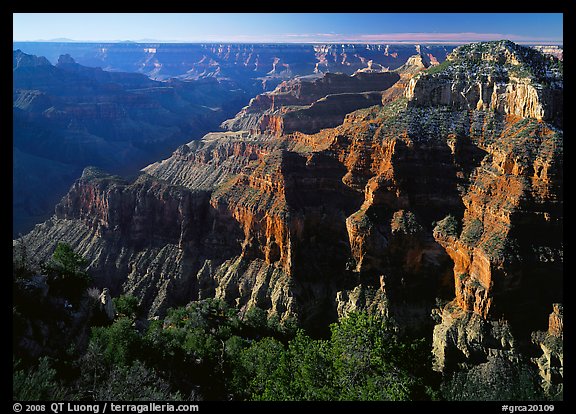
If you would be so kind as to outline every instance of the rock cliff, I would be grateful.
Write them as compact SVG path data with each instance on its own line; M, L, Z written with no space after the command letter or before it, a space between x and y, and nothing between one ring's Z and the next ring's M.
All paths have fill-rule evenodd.
M422 53L435 61L442 62L454 47L450 45L378 44L219 44L201 43L191 44L175 43L96 43L14 42L14 49L20 49L26 53L47 57L50 62L56 62L61 55L69 54L82 65L100 67L105 70L142 73L154 79L162 80L174 77L185 79L197 79L210 77L231 79L240 83L244 89L252 84L259 87L259 91L273 89L279 82L298 76L309 75L315 73L344 73L350 75L358 70L367 69L374 71L393 70L403 65L409 57L417 53Z
M341 124L346 114L358 109L380 104L382 100L382 92L394 85L400 78L398 74L390 72L378 73L370 73L361 72L351 75L327 73L322 76L310 76L300 77L281 83L274 91L258 95L233 118L222 123L222 127L232 131L244 130L259 133L270 133L278 135L297 131L309 134L318 132L322 129L336 126Z
M426 73L411 80L406 95L413 105L424 106L446 105L451 107L484 110L490 109L501 114L535 118L548 121L562 128L562 97L563 91L562 62L553 56L544 55L533 49L517 45L509 41L474 44L457 48L449 54L445 62L434 69L433 73Z
M57 64L53 65L45 58L28 55L16 49L13 53L13 68L14 226L14 234L27 231L50 215L56 202L60 199L86 166L94 165L115 173L131 174L160 157L168 156L174 148L195 136L199 137L216 128L220 122L238 111L244 102L244 93L230 82L207 79L186 82L175 80L158 82L136 73L110 72L80 65L68 55L61 56Z
M562 392L563 134L557 125L562 113L561 101L546 99L561 90L562 76L556 62L504 41L457 48L444 68L439 65L408 74L396 74L396 83L404 83L379 104L347 114L341 125L311 134L266 128L208 134L202 140L180 147L170 158L148 166L138 178L125 181L88 169L57 207L55 216L22 238L37 258L49 257L57 241L67 241L91 261L89 269L103 287L136 294L151 315L163 313L167 307L204 297L219 297L239 307L259 306L284 319L295 315L302 325L319 333L331 321L357 308L382 313L399 332L429 337L436 370L456 383L461 379L479 382L478 398L497 398L499 390L481 379L496 372L538 378L542 390L551 398ZM492 67L498 87L494 105L480 93L476 75L464 76L458 66ZM302 88L314 88L332 78L323 76L314 87L303 80L284 84L276 93L292 105ZM529 72L535 95L511 93L519 88L518 77L509 76L510 65ZM248 108L270 110L273 93L255 99ZM253 125L247 108L235 121Z
M233 118L221 123L223 128L234 131L241 130L279 135L286 134L298 131L307 134L314 134L323 129L337 126L343 122L345 115L359 109L390 102L402 94L411 77L431 66L428 57L418 54L408 58L402 66L393 71L384 70L378 71L371 69L359 70L352 75L327 73L320 76L304 76L282 82L275 90L258 95Z

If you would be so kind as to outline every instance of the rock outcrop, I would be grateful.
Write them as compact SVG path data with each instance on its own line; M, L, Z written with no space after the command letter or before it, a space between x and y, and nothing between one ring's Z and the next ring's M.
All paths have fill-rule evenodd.
M358 109L380 104L382 100L382 92L394 85L401 77L397 74L392 72L374 73L359 72L351 76L340 74L327 73L322 76L310 76L300 77L281 83L274 91L258 95L233 118L222 123L222 127L234 131L244 130L256 133L269 133L277 135L298 131L308 134L316 133L322 129L336 126L342 123L346 114Z
M240 130L278 135L300 132L306 134L314 134L323 129L337 126L343 122L345 115L356 110L390 102L402 95L407 84L412 77L430 66L430 61L424 56L418 54L408 58L405 64L393 71L359 70L352 75L326 73L321 76L302 76L282 83L273 91L258 95L233 118L221 123L223 128L234 131Z
M563 94L562 65L560 61L552 56L546 56L533 49L516 45L508 41L501 41L492 43L482 43L459 47L449 54L445 62L437 67L434 71L412 79L406 91L406 96L414 106L430 106L445 105L449 107L483 110L491 110L501 114L535 118L548 121L562 127L562 98Z
M511 361L518 361L525 348L530 347L531 332L542 329L548 322L548 314L551 304L562 299L563 250L562 237L562 132L543 122L539 112L526 112L523 119L496 107L487 111L480 109L472 110L474 117L471 121L469 139L486 154L478 166L470 173L466 187L462 190L462 201L465 208L461 221L448 217L435 227L434 236L454 261L455 298L441 313L441 322L434 328L434 352L437 370L447 373L458 368L446 366L447 361L462 362L484 361L495 354ZM507 64L517 55L524 56L515 65L531 65L520 47L509 51L483 58L489 61L500 59ZM455 156L462 150L457 141L452 146ZM544 383L550 383L549 373L543 369ZM490 45L497 48L508 47L507 42ZM547 96L548 90L543 87L539 96ZM528 108L530 99L518 105ZM558 88L557 83L550 83L547 88ZM471 320L478 325L470 330ZM424 84L431 81L424 76ZM480 335L471 340L469 335Z
M553 304L553 311L549 317L548 331L540 331L532 333L532 341L541 348L542 355L533 359L538 368L543 388L549 394L556 397L562 396L563 390L563 308L561 304Z
M116 316L116 312L113 301L108 289L104 288L101 293L99 297L99 304L100 310L110 321L114 320Z

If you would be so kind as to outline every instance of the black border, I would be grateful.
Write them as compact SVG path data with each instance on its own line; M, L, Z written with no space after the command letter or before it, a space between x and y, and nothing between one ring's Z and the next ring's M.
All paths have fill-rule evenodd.
M574 37L571 31L576 22L574 0L544 0L536 4L527 1L483 0L474 2L433 0L427 1L377 1L351 2L341 5L324 2L271 1L265 2L207 2L181 1L145 3L135 5L130 2L80 2L73 4L66 2L45 2L38 4L11 0L9 5L2 5L9 9L1 16L6 19L3 27L7 30L12 29L12 13L103 12L178 13L208 12L265 13L303 12L310 13L385 13L389 12L424 13L564 13L564 68L572 74L574 66ZM189 402L197 405L201 413L230 408L241 411L255 411L270 412L275 409L334 410L376 412L382 410L392 413L410 412L427 413L433 410L458 413L480 410L484 413L502 412L502 405L529 405L535 403L529 402L457 401L417 402L204 402ZM567 411L574 401L574 395L570 392L576 389L573 382L572 333L572 305L564 300L564 348L568 351L565 355L564 400L555 402L543 401L543 405L555 405L554 413ZM574 126L569 115L565 120L563 129L568 138L564 143L565 154L570 158ZM12 177L12 151L6 147L2 166L6 169L4 177ZM565 84L565 104L572 105L573 89L572 75L568 75L568 80ZM8 81L1 83L4 100L2 107L8 113L8 97L12 95ZM5 113L1 127L12 130L11 116ZM12 228L12 214L6 216L5 231ZM3 144L12 143L7 131L2 134ZM565 250L570 252L570 242L564 236ZM8 321L12 318L8 313L11 307L5 306ZM11 36L9 32L3 37L7 43ZM50 402L44 402L49 413ZM6 406L7 412L12 412L12 406ZM10 48L2 48L8 56ZM8 187L13 190L11 178ZM98 403L101 413L103 403ZM6 252L13 250L6 245ZM6 361L11 356L5 354ZM10 393L6 389L4 395ZM4 63L7 67L7 57ZM569 215L567 223L571 221Z

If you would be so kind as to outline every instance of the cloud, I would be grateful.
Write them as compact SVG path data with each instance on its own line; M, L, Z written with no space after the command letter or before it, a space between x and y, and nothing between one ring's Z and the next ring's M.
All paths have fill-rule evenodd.
M463 33L397 33L387 34L361 35L357 37L367 41L427 41L433 40L444 41L454 41L458 42L465 41L487 41L504 39L515 40L522 40L520 36L511 34L489 33L482 33L467 32Z
M460 43L484 41L490 41L506 39L521 43L539 41L551 42L554 41L559 41L559 39L543 38L531 38L524 36L514 34L498 33L481 33L471 32L449 33L408 33L374 34L356 36L357 39L368 42L431 42L454 43Z
M519 35L502 33L481 33L471 32L449 33L409 32L403 33L361 34L356 35L333 33L291 33L267 35L240 35L224 37L217 35L205 35L203 39L194 39L194 41L234 42L257 43L434 43L455 44L506 39L519 43L562 43L562 39L546 38L531 38Z

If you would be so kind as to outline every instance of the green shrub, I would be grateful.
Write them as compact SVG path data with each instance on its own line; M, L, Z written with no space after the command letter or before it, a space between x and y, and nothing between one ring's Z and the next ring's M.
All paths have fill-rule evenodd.
M92 329L92 341L103 350L103 358L105 362L111 365L120 365L124 366L129 365L136 357L141 345L141 339L139 334L133 326L132 321L126 317L121 317L113 322L113 324L107 327L96 327Z
M62 295L74 303L78 303L80 298L92 281L91 277L87 274L86 269L87 261L67 244L59 242L49 262L41 266L47 276L47 282L53 295Z
M22 401L41 401L62 400L65 396L65 389L61 386L56 377L56 370L52 368L47 357L41 357L37 366L26 369L18 369L19 362L15 360L13 370L13 400Z
M278 392L277 388L286 386L286 381L278 381L278 373L281 372L282 363L285 353L284 345L275 339L267 336L259 341L252 342L251 346L241 351L237 363L233 371L233 377L230 385L232 391L239 397L243 399L262 399L262 396L270 394L277 400Z
M13 249L13 280L25 279L29 278L34 274L31 269L32 267L29 253L26 245L22 238L21 238L16 241L16 244Z
M484 241L482 245L482 249L486 252L488 256L494 259L502 259L506 244L507 239L505 234L499 232L491 235L488 239Z
M458 232L459 223L457 219L452 215L448 215L443 219L437 222L434 228L434 233L445 237L458 237Z
M119 315L134 319L138 316L140 312L139 307L139 303L138 299L134 296L130 295L121 295L118 297L113 299L114 306L116 310Z
M332 334L330 340L312 339L300 330L287 346L269 336L253 343L247 348L237 351L242 345L237 340L231 380L232 392L241 399L270 400L393 400L428 399L430 394L435 395L432 388L426 389L420 375L429 369L430 363L428 356L429 350L424 347L422 341L402 342L389 330L381 317L364 313L353 313L332 326Z
M450 67L452 62L448 60L445 60L445 61L436 66L432 66L427 69L425 73L431 75L439 73L444 71Z
M183 396L213 399L268 400L389 400L428 399L435 394L426 375L430 368L429 351L421 341L404 341L399 339L380 316L360 312L351 314L331 326L331 338L314 340L299 329L291 339L283 335L293 330L290 320L281 325L278 317L267 318L265 311L256 308L247 314L244 322L239 321L236 310L217 300L204 300L171 310L165 319L151 321L146 329L137 330L134 320L123 315L107 327L93 327L90 341L82 356L73 361L59 361L65 365L74 366L77 371L67 379L67 393L75 399L146 400L179 399ZM42 360L38 369L26 370L14 369L14 396L20 399L49 399L62 395L56 371ZM117 301L123 313L133 313L135 300L121 296Z
M410 400L411 388L415 385L413 377L401 366L408 361L402 359L404 354L395 337L387 328L383 319L376 315L355 312L343 319L337 324L333 324L331 341L335 372L335 382L341 386L340 399L347 400L363 400L367 399L388 400Z
M267 315L266 311L260 308L256 307L252 307L246 311L243 322L249 327L253 329L263 331L267 329Z
M129 366L115 366L105 380L101 381L94 390L94 399L98 401L174 401L182 400L182 396L177 392L172 394L170 384L158 376L156 372L139 361L135 361Z
M483 224L480 220L476 219L471 220L466 222L463 228L460 240L468 245L473 246L479 241L482 236L484 230L483 228Z

